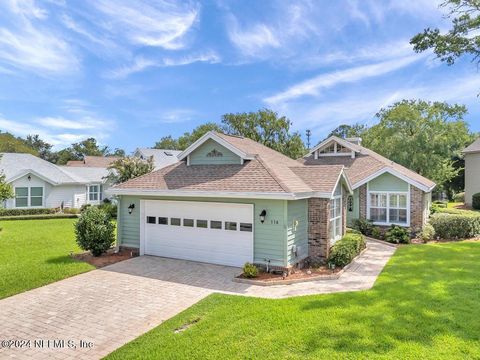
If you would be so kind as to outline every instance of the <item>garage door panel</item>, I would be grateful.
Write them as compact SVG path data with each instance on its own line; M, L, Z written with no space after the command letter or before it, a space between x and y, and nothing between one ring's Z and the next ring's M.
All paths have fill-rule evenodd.
M144 202L144 244L145 254L235 266L241 266L246 262L253 261L253 232L240 231L240 223L248 223L253 225L253 206L248 204L236 204L197 202L165 201L161 200L155 201L149 201ZM222 229L217 229L183 226L183 219L207 220L209 226L211 221L222 221ZM223 228L226 221L237 222L237 230L227 230ZM171 225L171 218L177 218L182 219L181 226ZM158 223L158 217L168 218L168 225ZM155 217L155 224L146 223L146 217Z

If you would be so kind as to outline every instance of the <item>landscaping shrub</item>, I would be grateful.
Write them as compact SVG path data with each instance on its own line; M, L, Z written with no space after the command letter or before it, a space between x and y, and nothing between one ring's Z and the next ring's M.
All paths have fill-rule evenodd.
M110 248L116 239L114 233L115 227L111 220L111 216L103 210L96 207L87 207L82 213L75 225L76 240L81 249L91 251L93 256L99 256Z
M63 211L64 214L78 214L80 213L80 209L76 208L64 208Z
M80 212L82 212L86 210L86 209L91 207L93 205L89 204L83 204L80 208Z
M366 244L364 238L362 234L351 233L347 233L344 237L335 243L330 250L330 254L328 258L328 263L337 266L341 267L345 266L351 262L355 256L356 256L365 248Z
M380 228L381 227L376 226L374 227L373 227L371 236L376 239L378 239L382 240L383 238L383 234Z
M426 224L425 224L421 232L420 233L420 239L426 242L433 240L435 237L435 230L433 226L429 223L428 223Z
M373 228L373 224L370 220L364 219L355 219L354 223L353 224L353 228L359 231L363 234L367 236L371 236L372 234Z
M473 212L466 212L463 214L454 214L440 213L432 215L430 219L430 223L435 230L435 235L440 238L448 240L451 239L463 239L472 238L480 235L480 214Z
M392 225L390 229L385 233L385 239L387 242L394 243L398 244L403 243L405 244L410 242L410 235L409 231L405 228L396 225Z
M253 264L247 262L246 264L245 262L243 269L243 273L244 277L249 278L254 278L258 276L258 268Z
M465 192L462 192L455 194L453 198L454 201L457 202L464 203L465 201Z
M34 209L36 208L22 209L6 209L0 208L0 217L5 216L14 216L35 215L50 214L54 214L58 211L57 210L52 208L40 208Z
M477 210L480 210L480 193L477 193L472 196L472 207Z
M361 234L361 232L359 230L351 228L347 228L346 231L347 234Z
M116 204L112 204L110 201L106 202L105 202L97 206L101 209L107 212L113 218L111 219L116 219L117 217L117 206Z
M437 208L435 212L436 213L454 214L465 215L475 215L479 216L480 214L480 212L476 211L463 209L453 208Z

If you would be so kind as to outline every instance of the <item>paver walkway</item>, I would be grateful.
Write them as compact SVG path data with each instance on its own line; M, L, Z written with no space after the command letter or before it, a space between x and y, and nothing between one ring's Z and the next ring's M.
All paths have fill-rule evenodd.
M231 279L241 271L236 268L146 256L132 259L70 278L30 291L0 300L0 359L9 358L98 359L156 326L214 292L270 298L278 298L294 296L369 289L395 250L392 246L369 241L367 251L338 279L266 287L235 283ZM30 340L30 343L19 343L7 345L4 340Z

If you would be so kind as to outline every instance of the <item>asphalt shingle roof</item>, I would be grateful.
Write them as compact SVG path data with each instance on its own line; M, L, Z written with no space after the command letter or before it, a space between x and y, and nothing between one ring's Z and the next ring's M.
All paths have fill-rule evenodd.
M480 138L478 138L470 145L463 150L463 153L471 153L480 152Z

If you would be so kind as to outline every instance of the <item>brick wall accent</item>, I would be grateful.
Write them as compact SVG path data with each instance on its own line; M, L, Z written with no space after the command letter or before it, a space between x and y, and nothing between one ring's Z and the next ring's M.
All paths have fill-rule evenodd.
M423 191L411 185L410 186L410 227L413 232L421 231L425 223L425 205L424 203L425 199Z
M367 185L365 184L359 187L359 216L362 220L367 218Z
M325 261L329 254L330 243L329 236L329 199L311 198L308 201L308 234L309 254L309 258L315 261Z

